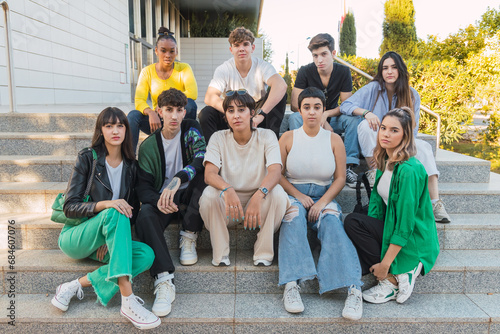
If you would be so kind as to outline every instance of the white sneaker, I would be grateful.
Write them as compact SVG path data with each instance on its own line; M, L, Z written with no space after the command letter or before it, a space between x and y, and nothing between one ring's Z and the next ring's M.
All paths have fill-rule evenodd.
M391 300L395 300L398 293L398 288L387 279L383 279L385 280L379 281L378 285L377 285L368 290L365 290L362 295L364 300L371 303L377 303L375 304L383 303L387 302Z
M400 274L395 276L398 282L399 291L396 300L399 303L404 303L411 295L414 288L416 279L419 275L421 271L422 267L422 263L420 261L419 264L412 270L406 273Z
M230 261L228 256L223 256L220 262L218 264L213 258L212 262L213 266L228 266L230 265Z
M438 200L438 201L432 204L433 208L433 212L435 219L436 222L443 223L450 223L451 220L445 209L444 204L441 200Z
M72 298L76 295L79 300L83 299L84 295L81 284L79 283L78 279L72 280L74 281L64 283L58 286L56 290L56 295L52 298L51 303L56 307L63 311L67 311L70 302Z
M285 287L283 298L285 309L290 313L300 313L304 311L304 306L301 299L299 290L300 288L295 281L286 284Z
M370 188L374 188L373 187L375 183L376 175L376 169L371 169L366 172L365 173L367 177L368 181L370 185Z
M142 306L145 302L141 299L133 294L127 297L122 296L122 304L120 314L126 318L131 321L134 326L139 329L149 329L157 327L161 324L161 320L155 315Z
M186 231L181 231L180 234L181 235L180 240L180 263L185 266L190 265L197 263L198 259L196 250L196 246L197 234L192 232Z
M162 317L168 315L171 311L171 305L175 299L175 286L172 282L173 274L169 274L159 278L155 282L155 287L154 294L156 295L154 303L152 308L152 312L157 316Z
M352 320L357 320L361 319L363 311L362 294L361 290L352 285L349 290L348 295L345 301L345 305L342 314L344 318Z
M254 266L264 265L265 266L270 266L272 263L272 261L270 261L262 259L259 259L254 261Z

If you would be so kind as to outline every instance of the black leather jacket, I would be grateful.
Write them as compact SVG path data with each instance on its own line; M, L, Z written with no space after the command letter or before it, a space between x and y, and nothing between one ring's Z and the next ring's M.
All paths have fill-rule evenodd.
M105 164L105 155L98 152L98 159L94 177L90 191L90 197L89 202L83 202L83 198L88 181L92 171L93 157L90 147L80 151L65 193L65 202L63 208L64 213L68 218L87 217L93 216L97 213L94 212L97 202L112 199L112 191ZM136 196L135 189L137 170L137 161L124 159L123 164L120 193L119 198L124 199L133 207L135 213L139 208L139 203Z

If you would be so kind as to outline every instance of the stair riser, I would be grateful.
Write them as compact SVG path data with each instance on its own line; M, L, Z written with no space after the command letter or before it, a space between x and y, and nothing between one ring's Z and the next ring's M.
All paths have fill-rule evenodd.
M84 115L45 114L19 114L17 115L2 115L0 118L0 132L93 132L97 116L92 114Z
M0 147L2 147L2 155L74 155L75 157L80 150L89 146L91 142L91 136L87 138L52 138L48 139L26 138L0 138Z
M175 274L176 292L181 293L257 293L278 294L283 292L283 287L278 286L278 271L259 271L239 270L235 272L233 265L232 270L221 270L213 267L213 271L184 271L178 268ZM500 272L500 268L496 270L474 271L448 271L436 269L424 277L419 277L415 286L415 293L449 293L453 294L468 293L500 293L500 283L498 279ZM26 271L18 270L16 277L16 293L21 294L53 294L58 284L83 276L88 273L89 268L79 271L61 272L39 271ZM153 281L148 271L136 277L133 284L134 292L142 294L153 293ZM317 280L304 283L301 289L301 293L318 293L318 287ZM375 281L372 275L366 275L363 279L366 287L374 286ZM346 293L346 289L338 289L335 293ZM87 289L86 293L92 293L92 289Z

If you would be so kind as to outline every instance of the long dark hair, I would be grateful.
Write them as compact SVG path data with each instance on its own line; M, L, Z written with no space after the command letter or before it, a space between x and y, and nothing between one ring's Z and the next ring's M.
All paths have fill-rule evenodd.
M257 130L252 126L255 109L255 101L252 96L247 93L241 94L234 92L233 95L225 96L223 102L224 118L227 122L226 114L227 110L232 102L235 101L236 105L242 105L249 108L251 113L250 126L251 131ZM233 131L232 127L228 124L230 130Z
M394 85L394 91L396 95L397 99L396 106L391 106L394 108L409 107L413 112L414 100L413 95L410 89L409 82L409 75L407 67L402 58L399 54L393 51L389 51L383 55L378 65L378 71L373 80L379 83L382 88L385 89L385 83L382 74L384 61L389 58L393 59L397 68L398 72L398 77ZM391 98L392 97L388 97L390 102Z
M401 143L394 151L393 156L387 157L386 149L381 147L379 139L377 134L377 143L373 155L378 169L383 171L385 167L386 158L388 158L388 166L389 170L393 169L395 164L408 160L412 156L416 156L416 151L415 140L413 135L413 131L415 124L415 120L413 111L407 107L391 109L382 119L382 123L386 117L393 117L397 118L401 125L403 132L403 137Z
M109 154L105 144L104 137L102 131L102 127L106 124L113 124L120 123L125 125L126 129L125 136L124 140L121 145L121 152L123 157L129 160L135 160L135 155L132 148L132 144L131 133L129 123L127 118L124 112L118 108L114 107L108 107L101 111L101 112L98 116L96 123L91 146L93 148L99 153L103 153L107 156Z

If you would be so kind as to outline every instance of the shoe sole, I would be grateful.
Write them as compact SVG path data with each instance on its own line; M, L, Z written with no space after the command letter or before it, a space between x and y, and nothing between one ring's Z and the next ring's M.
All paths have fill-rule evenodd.
M377 304L385 303L392 300L396 300L396 293L395 295L385 299L381 300L372 299L372 297L368 297L364 295L363 296L363 300L370 303Z
M362 316L362 314L358 316L354 316L347 314L346 315L343 311L342 313L342 317L347 319L350 320L357 321L355 320L360 320Z
M347 186L354 189L356 188L356 183L346 183ZM363 189L364 187L364 186L362 183L360 189Z
M158 312L154 310L152 310L152 313L156 315L158 317L164 317L171 313L171 308L166 312Z
M196 259L180 260L181 265L187 266L196 264L198 262L198 258L194 258Z
M290 310L285 308L285 310L289 313L295 314L300 313L302 313L304 310L304 308L300 309L290 309Z
M120 310L120 314L128 320L137 328L141 330L146 329L150 329L158 327L160 324L161 326L161 321L158 317L157 321L154 322L149 324L141 324L136 322L129 317Z
M445 218L444 218L440 220L434 220L438 223L442 223L446 224L451 222L449 219Z
M54 297L53 297L51 301L52 305L56 307L62 311L65 312L69 307L69 305L65 305L61 303Z

